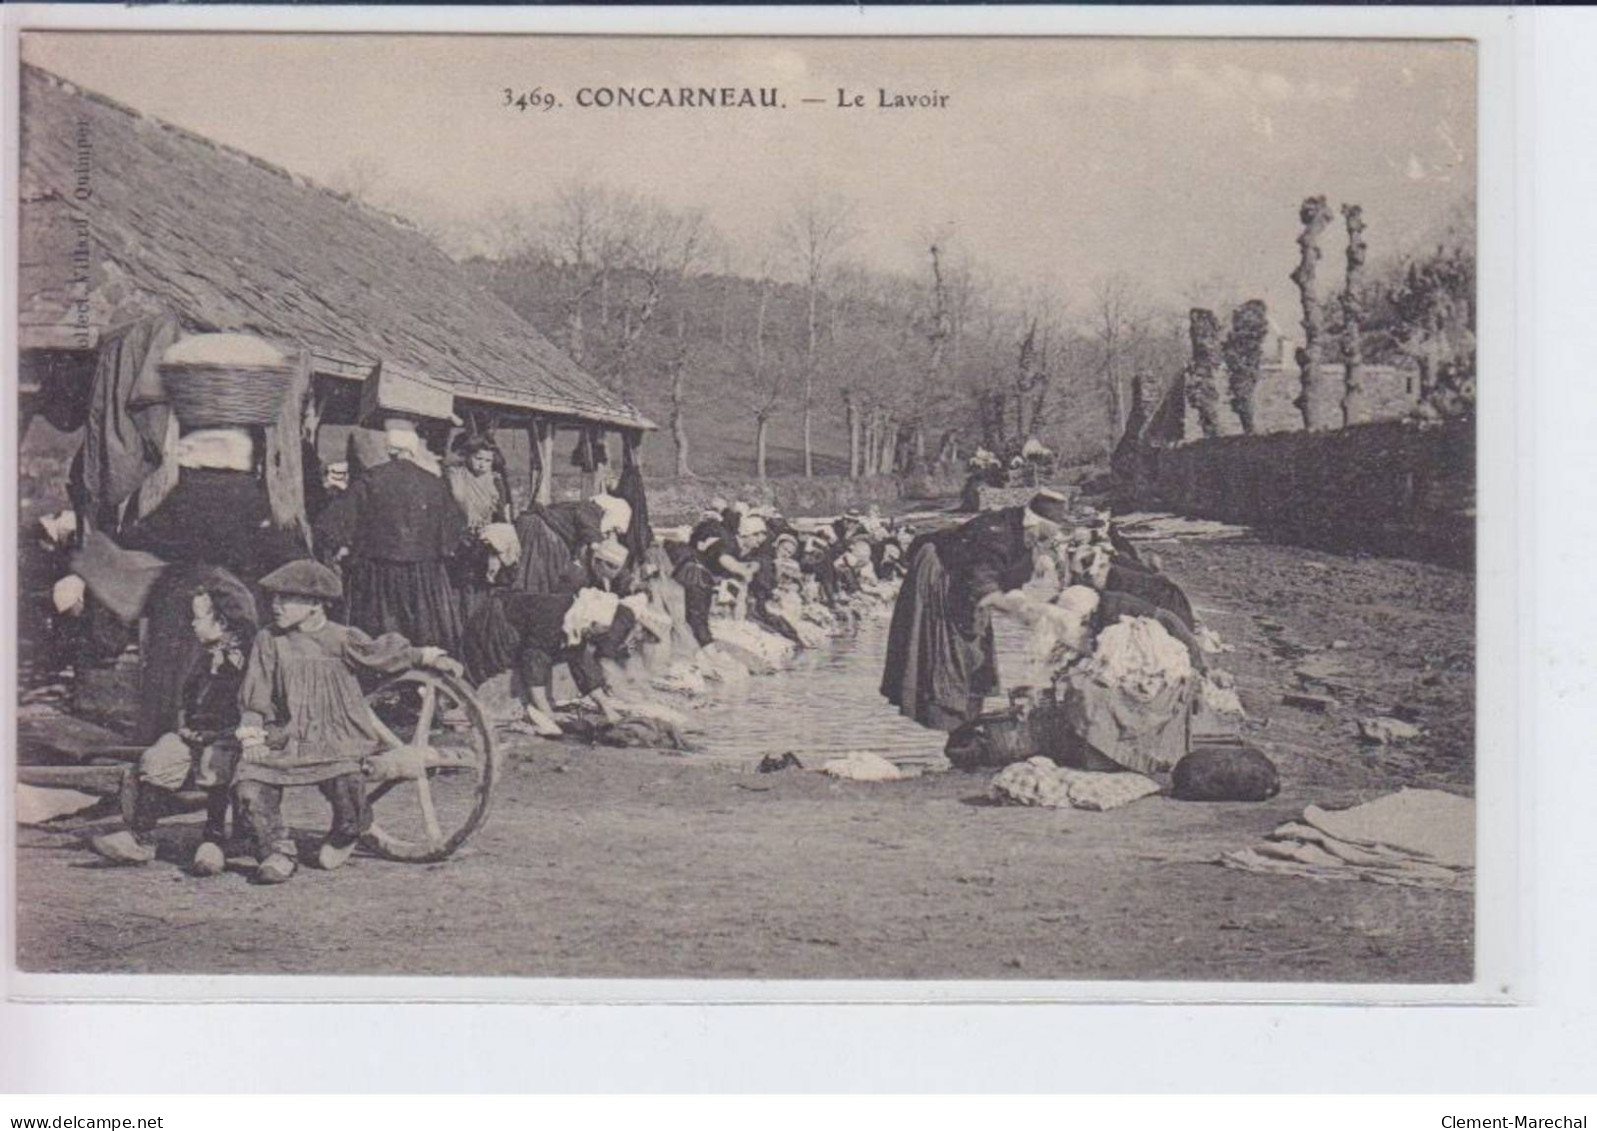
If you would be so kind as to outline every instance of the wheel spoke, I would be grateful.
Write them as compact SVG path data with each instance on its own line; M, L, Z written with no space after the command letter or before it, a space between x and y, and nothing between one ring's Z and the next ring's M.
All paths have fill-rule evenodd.
M421 693L421 706L413 736L412 745L419 746L428 745L438 694L438 686L428 681Z
M435 848L443 843L444 839L433 800L429 779L425 773L416 780L419 803L425 828L430 844Z

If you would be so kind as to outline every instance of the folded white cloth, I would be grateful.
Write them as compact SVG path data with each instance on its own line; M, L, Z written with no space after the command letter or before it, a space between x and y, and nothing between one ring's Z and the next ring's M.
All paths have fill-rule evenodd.
M211 469L250 472L253 468L254 443L247 430L232 428L197 429L181 436L177 442L176 455L178 467L188 469Z
M1312 805L1305 809L1302 820L1285 823L1258 845L1221 856L1222 865L1244 871L1295 875L1322 881L1368 881L1394 885L1465 890L1473 885L1475 824L1473 800L1436 790L1404 789L1350 809L1328 810Z
M514 526L508 523L492 523L482 528L481 537L491 548L496 556L506 565L515 565L519 560L521 547Z
M897 766L880 755L870 752L856 751L847 754L841 758L830 760L821 767L821 772L833 777L848 780L875 782L901 780L906 776Z
M607 628L612 624L621 600L616 594L594 588L584 588L579 592L563 618L562 625L568 644L575 645L581 641L585 632L594 627Z
M86 583L83 578L75 574L69 574L56 581L52 591L52 603L57 613L66 613L80 607L83 602L86 589Z
M1106 811L1119 808L1159 792L1160 786L1150 778L1131 772L1092 772L1058 766L1046 757L1036 756L1024 762L1011 764L997 773L989 785L993 799L1014 804L1055 808L1069 807L1093 811Z
M600 535L625 533L630 526L632 517L632 508L625 500L609 494L601 494L593 497L591 501L598 505L603 513L600 520Z

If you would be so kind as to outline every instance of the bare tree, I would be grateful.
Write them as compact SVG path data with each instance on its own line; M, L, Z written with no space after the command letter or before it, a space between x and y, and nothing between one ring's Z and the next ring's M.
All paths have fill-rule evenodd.
M565 344L567 352L579 365L587 362L584 309L595 292L608 289L612 273L627 252L625 216L634 203L625 196L596 183L578 179L565 184L556 192L546 233L546 255L560 268L565 287ZM601 322L605 321L608 312L601 305Z
M1253 434L1256 429L1254 397L1260 375L1263 343L1269 332L1267 305L1260 299L1250 299L1234 309L1231 316L1231 329L1223 345L1223 353L1228 375L1230 402L1246 434Z
M836 195L811 192L797 197L791 202L788 215L779 230L780 238L806 289L807 312L802 395L804 475L813 476L812 426L818 342L818 309L822 287L839 254L854 237L853 204Z
M1220 430L1218 372L1221 362L1221 347L1219 323L1211 309L1193 308L1189 313L1189 329L1191 348L1191 359L1187 370L1186 393L1189 403L1196 409L1204 436L1217 436Z
M1345 383L1341 404L1342 424L1351 424L1354 414L1362 409L1362 323L1364 315L1362 300L1364 270L1368 249L1363 234L1366 227L1361 206L1344 204L1341 208L1348 235L1345 284L1340 299L1342 326L1340 338L1341 353L1345 368Z
M1326 198L1322 195L1306 198L1300 208L1300 220L1303 226L1297 240L1300 250L1300 260L1290 277L1299 289L1303 316L1304 344L1296 351L1301 377L1301 391L1295 402L1302 415L1305 428L1312 430L1332 427L1329 391L1325 375L1321 367L1321 341L1324 331L1324 311L1316 287L1317 266L1322 254L1319 241L1332 216Z
M1117 442L1125 429L1127 419L1124 388L1125 373L1149 327L1150 315L1147 302L1139 288L1123 274L1114 274L1100 280L1093 289L1092 329L1099 347L1099 364L1101 379L1108 393L1111 449Z
M620 234L621 266L625 268L629 287L624 302L621 334L610 369L611 383L625 399L633 399L633 363L639 342L653 320L666 289L675 287L679 292L689 275L701 267L714 237L702 210L675 211L653 202L642 202L617 218Z

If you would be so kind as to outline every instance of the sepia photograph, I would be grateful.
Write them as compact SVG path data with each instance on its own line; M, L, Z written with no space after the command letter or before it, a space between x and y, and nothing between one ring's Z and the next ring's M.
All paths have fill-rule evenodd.
M17 477L13 968L28 975L201 975L846 982L1143 983L1460 988L1477 980L1477 44L1467 39L638 36L24 31L18 69Z

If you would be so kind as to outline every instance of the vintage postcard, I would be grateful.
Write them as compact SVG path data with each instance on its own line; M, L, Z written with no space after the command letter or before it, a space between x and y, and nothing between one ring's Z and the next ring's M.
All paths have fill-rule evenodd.
M410 978L813 984L1047 986L1282 987L1288 996L1427 997L1478 984L1477 807L1512 809L1477 762L1477 401L1502 374L1477 361L1480 45L1459 39L337 34L30 30L20 36L16 364L19 425L14 916L17 977L102 975Z

